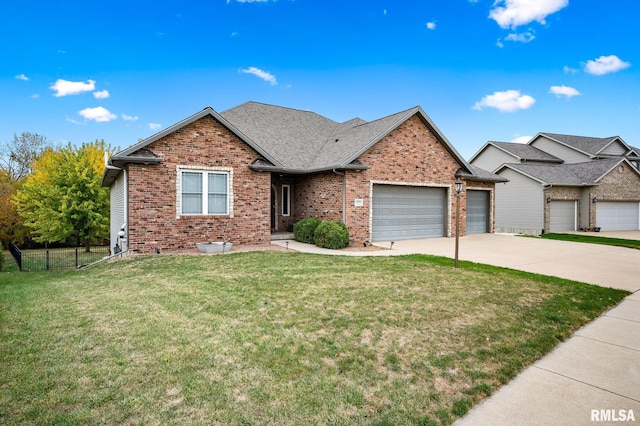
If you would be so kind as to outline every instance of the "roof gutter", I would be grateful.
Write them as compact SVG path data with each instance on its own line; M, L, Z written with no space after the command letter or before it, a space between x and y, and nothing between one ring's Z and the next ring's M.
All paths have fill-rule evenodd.
M301 175L334 171L339 170L345 170L362 171L369 170L370 166L358 165L352 165L354 164L318 168L304 169L281 167L271 165L253 164L249 166L252 170L264 172L284 173L288 174Z

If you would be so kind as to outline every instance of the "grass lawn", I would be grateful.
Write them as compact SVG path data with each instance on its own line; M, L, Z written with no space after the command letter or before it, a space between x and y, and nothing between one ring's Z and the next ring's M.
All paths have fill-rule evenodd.
M553 233L539 235L541 238L555 240L578 242L597 244L616 246L629 248L640 249L640 240L635 240L593 236L589 235Z
M455 270L451 259L423 256L391 257L338 257L274 251L209 256L171 256L137 257L71 272L0 272L0 424L150 424L299 425L303 424L370 425L449 424L594 317L620 301L627 292L464 262Z

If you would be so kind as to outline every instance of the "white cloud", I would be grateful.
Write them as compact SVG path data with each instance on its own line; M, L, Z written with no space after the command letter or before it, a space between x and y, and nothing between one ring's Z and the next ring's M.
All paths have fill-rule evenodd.
M157 130L161 128L162 127L161 124L157 123L149 123L149 129L153 130Z
M579 70L575 69L565 65L563 68L564 73L567 74L575 74L579 72Z
M241 69L240 72L254 75L272 85L277 85L277 81L275 76L267 72L255 67L250 67L245 69Z
M524 43L528 43L535 39L535 35L530 31L526 31L528 32L520 33L513 33L508 35L505 38L506 41L520 42Z
M562 85L563 86L551 86L549 93L556 95L557 98L566 97L564 98L569 99L572 97L581 95L581 93L575 88Z
M472 109L477 110L481 110L485 108L495 108L502 112L514 112L518 110L528 109L535 103L535 99L528 95L523 95L517 90L509 90L501 92L494 92L493 94L485 96L479 101L475 103Z
M529 142L532 138L532 136L525 135L523 136L519 136L514 138L511 142L514 143L518 143L525 144Z
M122 119L126 121L131 121L133 122L138 120L138 117L136 116L132 116L125 114L121 114Z
M29 78L24 74L20 74L15 76L15 79L25 81L29 81Z
M41 96L37 93L35 93L31 95L30 98L35 99L37 99Z
M59 79L49 88L57 93L52 96L59 97L70 95L74 95L95 90L95 80L87 80L87 82L75 82Z
M495 0L494 7L490 12L489 17L497 22L500 27L505 29L510 28L514 29L519 26L528 24L534 21L544 24L547 16L552 14L567 6L569 2L568 0Z
M602 75L619 71L627 68L631 66L630 62L625 62L621 60L615 55L608 56L601 56L594 60L588 60L585 66L585 71L590 74L597 75Z
M88 120L92 120L98 122L108 122L116 119L118 117L103 107L97 107L93 108L85 108L77 113Z
M107 90L103 90L101 91L97 91L93 93L94 97L97 99L104 99L109 98L110 95L108 91Z
M427 22L426 25L427 29L431 30L435 30L436 28L436 23L434 22Z

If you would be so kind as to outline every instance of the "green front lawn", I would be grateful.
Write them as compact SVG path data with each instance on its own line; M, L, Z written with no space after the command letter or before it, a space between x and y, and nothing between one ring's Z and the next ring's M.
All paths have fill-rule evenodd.
M615 238L603 237L588 235L556 233L551 233L547 234L543 234L539 237L546 239L566 241L587 243L596 244L616 246L636 249L640 249L640 240L635 240Z
M0 424L210 424L233 425L257 424L290 425L313 424L359 425L449 424L586 323L621 300L626 292L465 262L456 270L451 259L422 256L392 257L337 257L273 251L210 256L171 256L137 257L67 273L0 273Z

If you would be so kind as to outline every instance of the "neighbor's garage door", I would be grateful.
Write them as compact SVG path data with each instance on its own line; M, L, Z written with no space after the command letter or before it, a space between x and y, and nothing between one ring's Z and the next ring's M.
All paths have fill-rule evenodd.
M377 184L373 186L372 237L373 241L395 240L436 237L445 237L446 193L445 188L437 188L395 185L385 185Z
M489 228L488 224L489 218L489 198L490 192L481 190L468 190L466 195L467 197L467 211L466 226L467 234L472 234L485 233L489 232Z
M598 201L596 205L596 226L601 228L602 231L613 230L636 230L640 229L640 223L639 202L608 202Z
M557 232L576 231L577 215L577 201L551 201L550 206L550 232Z

